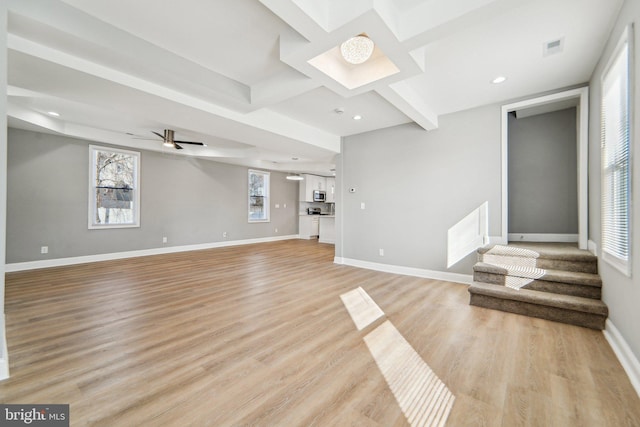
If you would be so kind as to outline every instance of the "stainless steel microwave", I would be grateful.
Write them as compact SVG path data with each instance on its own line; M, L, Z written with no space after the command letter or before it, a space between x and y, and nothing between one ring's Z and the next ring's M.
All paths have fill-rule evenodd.
M326 200L326 193L325 191L315 190L313 192L313 201L316 202L325 202Z

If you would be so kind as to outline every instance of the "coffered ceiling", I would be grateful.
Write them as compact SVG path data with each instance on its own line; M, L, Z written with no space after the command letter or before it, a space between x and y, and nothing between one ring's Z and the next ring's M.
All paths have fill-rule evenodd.
M302 171L329 175L344 136L412 122L428 131L437 131L439 115L588 82L623 0L322 0L189 0L173 1L141 0L8 0L8 68L9 74L8 113L10 126L66 135L87 140L160 151L166 150L158 140L136 139L167 128L176 130L176 139L201 140L208 147L188 147L178 153L255 167L287 171ZM342 41L364 32L377 46L373 57L361 66L348 65L336 52ZM559 53L544 55L545 43L561 40ZM385 76L378 76L384 60L396 68ZM499 74L508 78L503 84L490 83Z

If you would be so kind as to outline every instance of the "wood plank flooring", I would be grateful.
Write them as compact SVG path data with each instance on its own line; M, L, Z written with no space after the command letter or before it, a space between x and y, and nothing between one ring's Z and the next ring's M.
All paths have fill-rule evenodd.
M601 332L470 306L466 285L382 273L333 264L333 246L305 240L293 240L6 274L6 315L11 378L0 383L1 403L69 403L72 425L143 426L404 426L409 425L362 338L377 324L358 332L339 296L361 286L456 398L447 426L640 426L640 400Z

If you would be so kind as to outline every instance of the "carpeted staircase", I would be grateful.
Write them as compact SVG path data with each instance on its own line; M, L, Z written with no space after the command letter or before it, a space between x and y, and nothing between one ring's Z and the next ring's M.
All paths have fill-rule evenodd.
M601 280L597 272L597 257L587 251L581 250L569 244L518 244L488 246L478 250L478 261L474 267L474 282L469 288L471 305L489 308L581 326L600 330L604 329L608 311L607 307L601 300Z

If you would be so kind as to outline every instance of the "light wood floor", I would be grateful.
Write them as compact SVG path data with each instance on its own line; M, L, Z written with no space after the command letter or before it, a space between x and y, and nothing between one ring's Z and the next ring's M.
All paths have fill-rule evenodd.
M7 274L6 313L11 378L0 383L1 403L70 403L72 425L144 426L233 425L296 426L404 426L408 424L362 338L380 322L358 332L339 296L361 286L383 310L389 320L456 397L447 426L640 426L640 400L601 332L469 306L466 285L381 273L333 264L333 246L302 240L287 241Z

